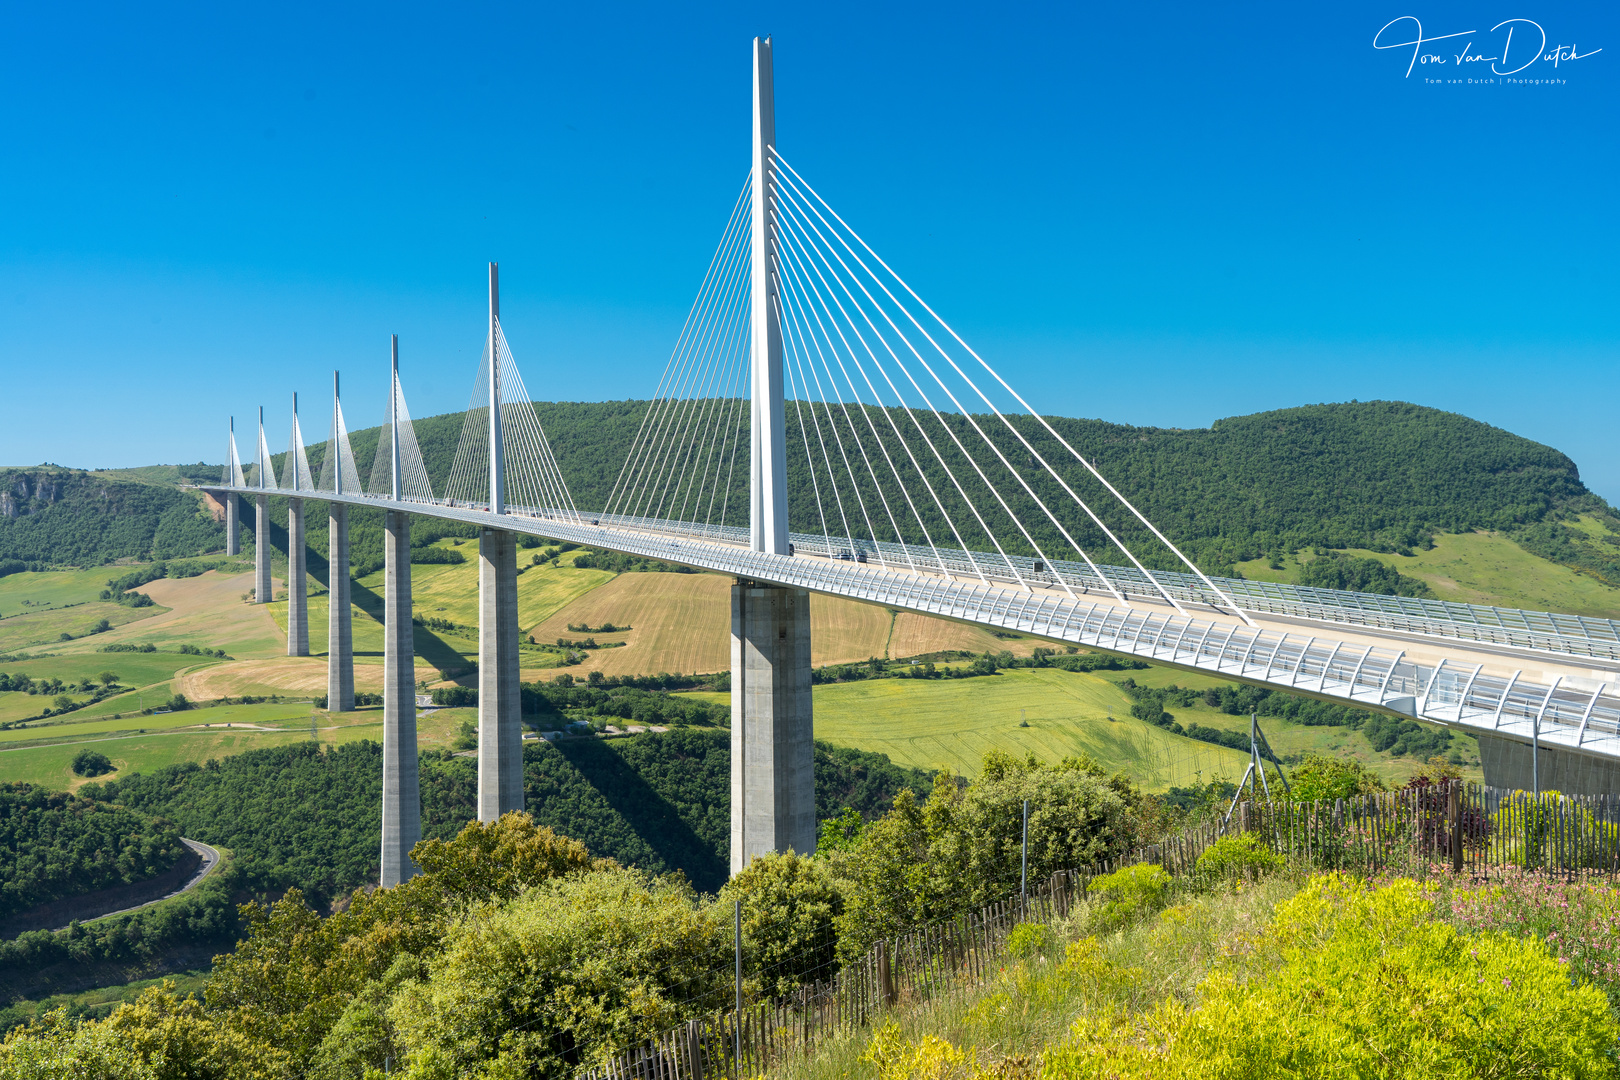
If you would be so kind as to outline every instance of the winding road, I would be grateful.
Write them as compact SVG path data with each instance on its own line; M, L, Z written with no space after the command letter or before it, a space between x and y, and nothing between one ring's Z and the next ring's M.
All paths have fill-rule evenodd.
M193 889L217 866L221 858L219 851L212 846L186 838L180 838L185 845L200 856L201 860L199 867L181 887L163 896L145 903L101 913L87 918L81 918L75 921L83 923L118 915L134 912L180 895ZM54 930L67 929L65 926L50 928Z

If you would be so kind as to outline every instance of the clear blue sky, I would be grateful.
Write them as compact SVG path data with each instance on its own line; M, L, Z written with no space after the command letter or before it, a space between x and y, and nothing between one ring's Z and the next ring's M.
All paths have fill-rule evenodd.
M1620 502L1616 113L1620 12L1613 4L1359 0L1337 4L1003 5L922 4L8 5L0 18L0 369L0 462L112 466L222 458L225 417L266 405L272 447L285 446L291 389L303 390L311 441L325 433L330 370L342 368L352 427L380 421L389 332L400 334L406 391L417 416L464 408L482 339L484 262L501 262L504 322L532 393L551 399L625 398L651 393L748 165L750 37L775 34L779 147L944 315L1050 412L1145 424L1200 427L1219 417L1316 401L1391 398L1460 411L1566 450L1598 492ZM1489 63L1457 65L1455 54L1493 55L1508 17L1529 18L1584 58L1536 62L1513 78L1565 79L1564 84L1431 84L1429 78L1489 78ZM1414 14L1428 36L1475 31L1422 47L1447 63L1408 66L1412 48L1373 49L1381 25ZM1510 67L1531 55L1536 30L1516 23ZM1384 43L1411 41L1410 20L1385 31Z

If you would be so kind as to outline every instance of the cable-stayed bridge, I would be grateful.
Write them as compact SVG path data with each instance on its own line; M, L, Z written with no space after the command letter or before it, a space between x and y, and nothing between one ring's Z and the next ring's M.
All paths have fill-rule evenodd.
M268 497L289 498L289 654L309 654L303 527L306 500L329 504L332 572L328 706L353 707L348 585L348 507L380 508L386 515L384 885L411 875L407 851L419 836L410 593L410 519L417 514L460 521L480 528L479 818L522 807L515 538L523 533L733 574L733 870L761 851L814 848L808 592L821 593L1107 651L1451 726L1479 737L1488 782L1501 786L1608 791L1620 776L1620 624L1610 620L1215 578L1204 573L1000 373L965 342L775 148L770 41L755 41L753 162L653 399L600 507L580 509L536 413L501 325L496 267L491 263L485 341L453 466L436 492L412 427L393 346L386 426L363 482L336 394L318 475L312 470L296 408L280 476L275 475L261 408L253 461L244 464L232 432L222 484L231 550L239 550L239 495L256 505L257 601L270 600Z

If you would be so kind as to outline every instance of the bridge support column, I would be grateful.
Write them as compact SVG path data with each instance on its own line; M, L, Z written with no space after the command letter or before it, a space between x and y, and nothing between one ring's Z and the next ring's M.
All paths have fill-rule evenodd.
M287 585L288 596L287 655L295 657L309 656L305 527L304 522L305 504L303 499L294 498L289 500L288 523L288 562Z
M1565 749L1552 749L1542 744L1536 763L1540 790L1576 794L1596 795L1620 793L1620 761L1603 759ZM1537 779L1532 770L1532 747L1527 743L1495 736L1479 735L1478 742L1485 785L1496 788L1531 791Z
M340 503L330 503L329 508L329 575L328 678L327 706L330 711L348 711L354 709L354 686L352 628L350 597L348 506Z
M762 586L740 581L732 588L732 698L731 873L737 874L759 855L791 849L805 855L814 850L816 839L811 678L811 631L808 593L803 590Z
M485 528L480 535L480 610L478 788L478 820L493 822L506 812L524 809L522 725L518 661L518 621L516 587L516 536L510 532Z
M267 495L258 495L256 500L255 543L255 604L266 604L272 601L270 527Z
M240 555L241 547L240 497L234 493L226 493L225 501L226 556Z
M408 852L421 838L412 617L409 514L390 510L385 513L385 609L384 762L380 884L384 887L394 886L418 874Z

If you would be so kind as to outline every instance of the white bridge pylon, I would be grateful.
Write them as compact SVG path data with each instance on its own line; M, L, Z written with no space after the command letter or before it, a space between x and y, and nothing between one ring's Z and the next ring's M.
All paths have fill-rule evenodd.
M1214 578L1203 571L1074 445L1069 422L1049 420L935 311L776 148L771 43L755 41L752 163L667 364L600 510L579 510L501 328L494 264L485 341L454 461L436 494L412 427L395 359L390 369L387 416L369 472L360 477L337 401L317 480L312 480L296 421L278 485L261 421L253 467L243 471L232 434L221 494L288 495L461 521L494 534L525 533L729 574L753 588L816 592L1119 654L1456 727L1498 744L1534 744L1533 771L1550 748L1598 765L1620 758L1620 624L1607 620ZM506 580L491 561L488 590ZM507 558L492 540L487 560Z

